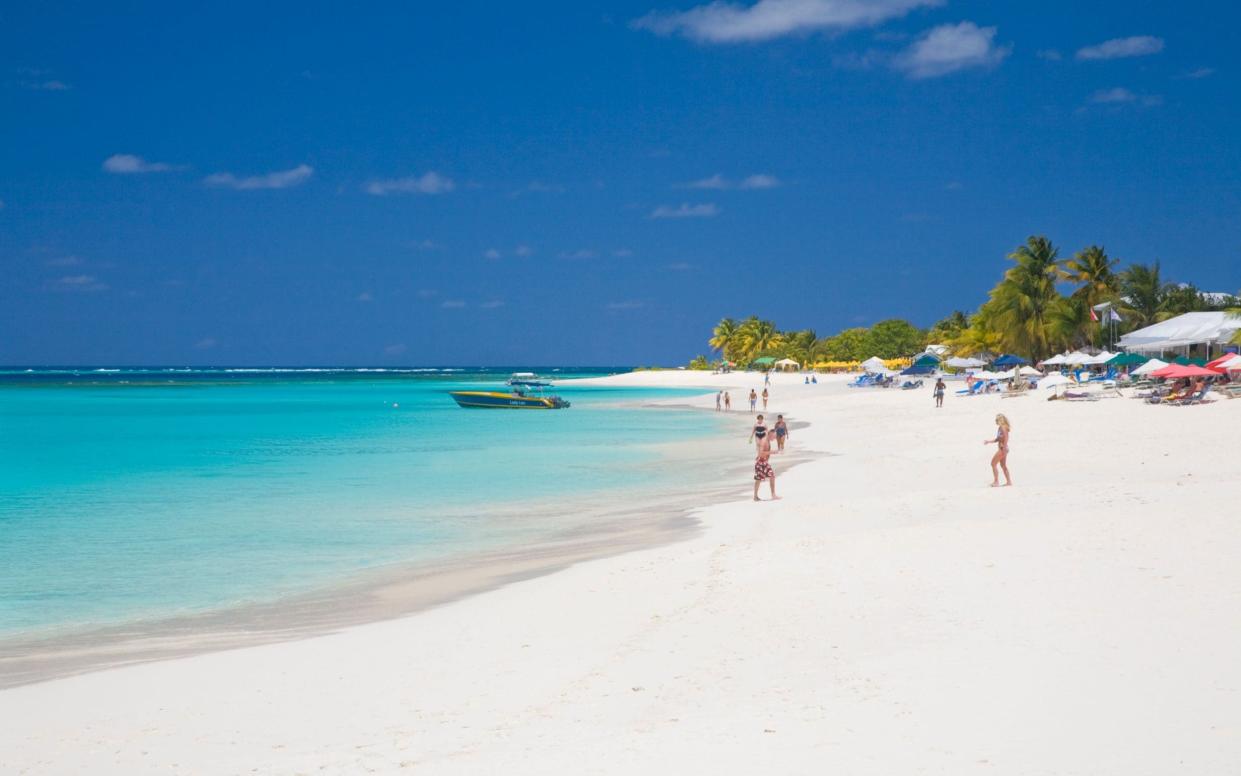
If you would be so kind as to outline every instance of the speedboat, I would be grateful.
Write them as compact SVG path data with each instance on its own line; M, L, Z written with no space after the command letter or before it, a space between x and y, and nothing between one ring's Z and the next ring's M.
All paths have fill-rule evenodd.
M571 403L555 395L545 395L543 389L551 387L550 383L539 380L537 374L527 373L513 373L506 382L510 391L450 391L449 393L461 408L541 409L560 409L569 407Z

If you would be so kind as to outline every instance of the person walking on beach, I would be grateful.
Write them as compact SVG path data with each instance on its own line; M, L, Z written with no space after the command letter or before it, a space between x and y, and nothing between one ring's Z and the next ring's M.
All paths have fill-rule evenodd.
M753 442L757 438L761 441L768 431L764 423L764 416L760 414L757 416L756 421L752 429L748 442Z
M725 411L731 411L731 400L729 392L725 391L724 394L724 407Z
M755 390L751 389L749 396L750 410L752 413L756 411L757 399L757 394Z
M1011 428L1009 421L1004 414L997 414L995 418L997 429L995 438L990 440L984 440L985 445L994 443L998 445L997 451L991 459L991 466L993 474L993 481L990 487L1000 487L998 466L1003 471L1005 479L1004 486L1011 486L1012 482L1007 465L1007 456L1009 452L1009 439Z
M715 408L717 412L721 410L722 401L723 395L723 391L718 391L715 400Z
M770 385L770 371L766 371L764 375L764 384L765 388Z
M763 409L766 410L769 398L769 393L767 388L765 387L761 395L762 399Z
M782 414L779 414L773 428L777 442L777 449L779 453L783 453L785 448L786 441L789 437L789 430L787 424L784 419Z
M943 404L946 387L942 377L938 377L933 389L936 408L942 408Z
M777 500L781 497L776 495L776 476L770 462L771 449L770 434L764 434L757 442L757 451L754 472L754 480L753 501L761 501L758 494L760 486L763 480L768 480L770 484L771 500Z

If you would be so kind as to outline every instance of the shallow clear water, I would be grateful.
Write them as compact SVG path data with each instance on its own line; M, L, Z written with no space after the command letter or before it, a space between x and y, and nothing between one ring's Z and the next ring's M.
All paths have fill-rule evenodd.
M661 459L659 444L718 433L720 421L710 413L670 410L643 413L621 403L678 395L675 391L572 387L556 389L574 405L558 412L460 410L445 391L501 382L496 372L345 373L231 372L202 373L0 374L0 635L122 622L263 600L331 583L364 569L529 541L556 528L540 510L488 512L495 504L548 503L602 492L660 488L687 476L675 463Z

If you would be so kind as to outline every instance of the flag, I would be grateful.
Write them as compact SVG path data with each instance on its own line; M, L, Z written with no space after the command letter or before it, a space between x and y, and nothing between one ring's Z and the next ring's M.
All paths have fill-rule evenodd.
M1093 307L1090 310L1090 317L1092 321L1098 322L1099 318L1095 311Z
M1122 320L1121 316L1117 312L1114 308L1109 310L1110 316L1110 320L1116 322L1121 322Z

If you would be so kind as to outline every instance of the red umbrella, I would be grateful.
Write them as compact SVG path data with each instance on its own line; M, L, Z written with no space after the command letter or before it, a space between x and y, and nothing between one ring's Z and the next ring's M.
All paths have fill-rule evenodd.
M1236 357L1237 354L1233 353L1226 353L1207 363L1205 367L1218 370L1222 364Z
M1183 378L1204 377L1211 377L1218 376L1219 372L1194 365L1188 365L1170 364L1169 366L1162 368L1151 373L1153 377L1177 379Z

